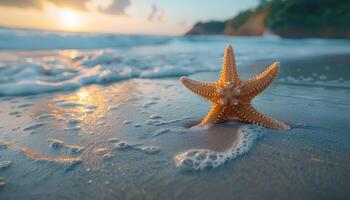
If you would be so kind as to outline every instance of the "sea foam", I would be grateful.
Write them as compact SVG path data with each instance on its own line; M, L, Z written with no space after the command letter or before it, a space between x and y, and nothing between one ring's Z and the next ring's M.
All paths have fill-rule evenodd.
M66 33L25 30L4 29L0 28L0 48L5 55L0 54L0 96L18 96L51 92L71 90L92 84L103 84L135 78L152 78L175 77L194 74L199 72L220 71L222 51L227 42L236 44L237 54L240 58L238 64L242 66L254 63L259 60L279 59L321 55L345 54L350 52L349 42L344 40L317 40L313 39L302 40L272 39L260 37L232 39L224 37L220 38L202 37L164 37L108 35L102 34ZM327 72L326 73L314 78L324 81L329 80ZM24 54L18 53L8 50L29 50ZM145 104L144 108L152 105L152 101ZM147 51L141 48L148 44ZM47 49L56 49L51 52ZM44 51L32 51L34 50L46 50Z
M234 159L248 152L253 146L258 138L260 138L263 134L263 128L255 125L246 125L238 129L238 137L233 143L231 147L225 151L219 152L207 149L191 149L181 153L175 156L174 159L176 167L177 167L184 171L194 171L203 170L209 168L214 168L218 167L222 165L226 162Z

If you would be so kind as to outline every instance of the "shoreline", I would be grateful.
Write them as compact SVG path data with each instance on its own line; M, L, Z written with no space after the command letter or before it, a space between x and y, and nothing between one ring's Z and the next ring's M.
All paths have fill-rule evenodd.
M8 120L0 122L0 141L10 141L13 147L0 151L2 160L9 160L13 163L2 175L7 184L0 192L0 196L4 198L44 197L48 199L56 199L55 195L45 195L59 193L66 198L97 198L102 195L106 198L129 198L133 199L146 198L160 198L177 199L181 198L224 199L229 197L254 199L269 198L289 199L312 198L345 198L350 194L346 188L349 183L349 171L347 166L350 161L350 143L347 131L348 120L344 118L350 97L346 90L309 87L303 87L273 83L271 87L253 101L258 110L293 125L293 129L287 132L265 129L262 137L253 143L249 151L235 159L227 161L218 167L197 171L183 171L176 165L175 158L183 152L199 149L206 149L220 153L229 150L238 138L235 129L246 125L236 122L215 125L205 130L190 130L185 126L201 119L209 109L209 103L191 94L172 77L162 79L131 79L106 85L88 85L76 90L30 96L14 97L6 99L1 98L0 105L2 109L0 117ZM192 74L192 78L199 80L217 79L217 72ZM80 152L70 154L72 147L85 149ZM61 162L64 157L72 158L72 162ZM20 152L16 148L31 148ZM266 66L258 64L257 71ZM46 185L45 189L34 185ZM227 190L227 185L233 186L231 190ZM316 183L321 190L314 188ZM309 98L310 91L314 97Z
M339 55L309 56L301 58L286 58L278 60L282 64L277 82L281 84L297 84L303 86L308 86L350 88L350 76L342 72L348 70L345 64L350 63L350 54L337 54ZM71 89L59 89L65 85L60 86L59 84L47 85L48 89L42 88L43 92L32 91L27 94L17 93L10 92L2 86L3 93L1 90L1 83L0 86L0 98L5 97L28 96L40 94L60 92L61 91L73 91L86 86L95 84L106 85L116 83L127 80L134 79L177 79L184 75L178 75L154 77L150 76L140 77L131 75L131 77L125 77L121 76L115 80L99 83L99 81L93 81L85 85L80 85L75 83L71 84L68 84ZM245 78L248 78L250 73L251 76L260 72L266 67L267 67L277 60L265 59L255 61L255 63L247 64L243 66L239 66L239 70L241 70ZM316 68L314 62L321 66L320 68L330 67L335 64L343 63L343 66L338 67L339 73L334 74L330 77L316 77L314 72L322 70L322 69ZM219 67L217 71L212 69L208 71L203 71L195 72L188 75L190 76L203 73L219 73ZM299 73L303 73L303 77L293 77ZM335 79L332 77L336 77L338 76L343 76L340 78ZM328 73L324 69L324 73ZM332 78L330 81L326 79ZM292 77L292 80L287 79ZM283 77L282 80L279 78Z
M280 59L281 66L279 75L269 88L253 100L253 105L261 112L292 125L292 130L287 132L258 127L246 129L248 125L233 121L229 123L214 125L206 129L191 129L190 126L195 124L205 116L211 106L208 102L194 95L179 83L179 77L145 78L131 77L125 80L103 84L82 84L73 90L24 96L8 96L0 97L0 181L7 183L0 188L0 199L44 198L48 200L60 198L71 199L214 199L344 199L350 196L348 189L350 172L348 165L350 161L349 115L350 95L347 85L350 80L350 56L346 55L322 56L293 59ZM244 79L259 73L276 60L268 58L240 65L238 70ZM202 81L217 81L220 71L198 72L192 71L190 78ZM241 130L246 130L250 140L245 140ZM206 60L199 59L195 66L201 66ZM244 54L237 57L237 61L245 59ZM209 55L213 57L222 62L216 54ZM245 148L241 148L243 143L248 144ZM135 63L143 61L138 58Z

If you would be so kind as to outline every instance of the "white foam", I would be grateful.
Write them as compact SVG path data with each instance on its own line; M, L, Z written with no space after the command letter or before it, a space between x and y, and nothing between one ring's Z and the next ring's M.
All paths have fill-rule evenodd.
M147 154L155 154L160 152L160 148L159 147L151 146L144 146L146 147L142 147L141 150Z
M127 120L123 121L123 124L131 124L133 122L130 120Z
M2 177L0 177L0 187L4 187L6 184L6 182L4 178Z
M73 127L66 128L63 130L68 131L80 131L81 128L79 126L75 126Z
M158 120L150 119L149 119L144 122L148 125L152 125L158 122Z
M102 156L103 160L108 160L112 158L113 156L112 152L108 152L106 153Z
M115 150L122 150L132 147L131 145L124 141L120 141L112 144L112 149Z
M0 60L0 96L36 94L50 92L71 90L92 84L102 84L134 78L158 78L188 75L205 71L217 71L220 67L222 48L229 38L216 38L214 42L207 42L213 39L209 37L204 38L170 37L131 36L114 35L112 41L110 35L99 34L65 33L54 32L46 33L35 31L0 28L0 49L4 52L14 56L2 56ZM291 41L283 38L276 40L264 37L255 37L247 39L237 39L236 43L241 55L240 64L246 65L262 59L278 59L320 55L345 54L350 52L349 40L322 40L312 39ZM11 49L25 49L29 50L38 49L76 49L72 55L70 50L58 51L46 51L43 57L42 52L30 51L24 55L6 51ZM143 45L150 45L147 51L134 50L128 47L138 47ZM160 53L158 48L159 44L166 45L159 48L167 51ZM264 43L264 45L254 45L258 43ZM93 50L78 50L90 48ZM165 88L172 86L165 84ZM197 44L202 47L197 49Z
M108 107L108 110L113 111L118 110L120 108L120 104L116 105L113 105Z
M12 161L7 160L5 161L1 161L0 164L0 170L3 170L8 168L12 165Z
M75 145L69 145L65 146L68 148L68 154L72 155L81 153L85 148L81 146Z
M121 140L117 138L110 138L109 137L108 142L113 143L119 142Z
M148 118L153 119L158 119L162 118L162 116L157 114L153 114Z
M179 154L174 157L175 165L182 170L187 171L196 171L205 169L210 168L215 168L220 166L224 164L227 160L232 160L248 152L253 146L256 140L263 135L263 128L253 125L246 125L238 129L238 136L231 147L227 150L223 152L218 152L207 149L191 149L186 151Z
M47 140L50 142L50 146L52 149L56 149L60 148L64 146L64 142L61 140L50 138Z

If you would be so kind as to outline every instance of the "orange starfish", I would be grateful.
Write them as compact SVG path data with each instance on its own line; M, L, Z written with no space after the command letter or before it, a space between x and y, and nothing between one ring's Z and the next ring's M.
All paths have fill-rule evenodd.
M212 103L211 109L205 118L200 122L199 126L204 126L209 124L223 122L232 119L247 123L254 123L269 128L285 130L290 129L290 126L282 122L267 116L257 111L251 104L252 99L266 89L272 82L276 76L279 68L279 63L277 62L271 65L270 67L260 74L248 80L240 80L238 73L233 50L230 44L225 48L224 60L220 78L217 82L207 83L195 81L185 77L181 77L181 81L188 89Z

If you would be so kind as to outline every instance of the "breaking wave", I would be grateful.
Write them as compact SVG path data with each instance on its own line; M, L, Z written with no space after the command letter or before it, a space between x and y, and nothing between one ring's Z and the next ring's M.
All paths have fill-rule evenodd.
M222 53L227 43L231 43L235 48L239 66L255 63L259 60L266 59L296 58L294 57L350 53L350 42L343 40L324 40L318 39L294 40L266 37L248 37L202 36L180 37L154 36L136 36L105 34L71 33L0 28L0 96L17 96L75 89L90 84L104 84L134 78L151 78L176 77L206 71L216 71L220 69Z

